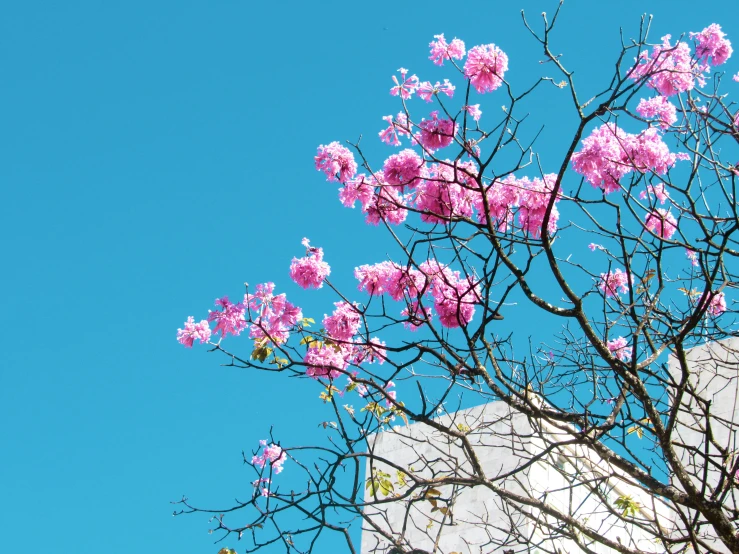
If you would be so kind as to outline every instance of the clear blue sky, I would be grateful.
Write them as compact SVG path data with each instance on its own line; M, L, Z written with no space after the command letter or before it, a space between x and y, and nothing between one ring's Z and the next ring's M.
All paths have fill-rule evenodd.
M223 360L200 349L186 350L175 341L175 331L189 314L203 318L217 296L242 294L242 282L274 281L317 319L330 310L328 290L304 295L286 277L290 258L302 254L302 236L325 248L334 268L334 281L347 290L355 286L350 270L356 265L381 261L388 246L382 230L363 226L359 213L340 207L335 190L311 167L316 145L361 135L376 163L392 151L375 139L383 116L399 110L387 91L398 66L437 79L443 76L426 58L433 34L462 38L468 46L493 42L509 53L511 82L541 75L540 49L521 27L519 9L524 6L537 24L540 11L554 12L555 2L322 2L169 1L147 2L26 1L5 4L0 22L0 104L0 217L3 264L0 333L0 552L16 552L30 546L60 553L216 552L205 516L172 518L169 502L185 494L202 505L227 506L235 496L248 496L252 474L241 465L240 450L251 450L272 426L286 444L309 443L323 434L317 424L327 418L313 382L220 367ZM656 14L652 41L667 33L676 35L719 22L739 53L739 31L732 2L601 2L572 0L566 4L553 42L584 86L603 88L619 46L618 26L635 36L643 10ZM551 113L545 144L555 142L563 114ZM739 71L739 55L736 51L725 70ZM480 100L490 109L501 105L490 95ZM507 319L514 331L525 323Z

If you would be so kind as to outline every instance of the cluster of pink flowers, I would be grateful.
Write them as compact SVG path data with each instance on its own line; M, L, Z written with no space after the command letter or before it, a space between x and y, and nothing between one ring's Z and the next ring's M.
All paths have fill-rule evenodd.
M339 143L339 142L335 141L327 145L319 145L318 152L314 159L316 169L325 173L329 181L338 181L344 183L353 177L356 173L358 167L350 150Z
M448 161L440 164L434 164L429 167L427 178L422 181L416 189L415 206L421 213L421 219L426 222L433 223L442 223L447 222L454 217L471 217L473 212L474 189L476 185L473 177L476 173L475 165L470 162L462 162L455 165Z
M261 478L252 482L252 486L256 488L260 488L260 492L261 496L266 497L270 496L269 484L272 481L268 478Z
M399 68L398 71L400 74L400 81L395 75L392 78L395 84L390 91L391 95L395 96L399 96L403 99L410 99L419 86L419 80L417 76L412 74L411 78L407 76L408 70L404 68Z
M311 346L308 350L303 360L306 365L306 375L315 379L323 377L334 379L340 376L347 366L347 363L339 346L329 345L322 343L317 346Z
M680 41L674 46L669 43L671 35L667 35L662 38L662 45L658 45L653 48L651 57L647 51L642 52L635 67L631 71L630 77L636 80L646 78L648 86L656 90L663 96L670 96L693 89L697 80L701 87L704 83L700 70L693 62L689 45Z
M696 40L696 54L701 61L707 64L710 56L710 65L717 66L726 62L733 52L730 41L725 38L725 34L721 29L720 25L713 23L699 33L690 33L690 37Z
M632 171L646 172L651 171L660 175L665 174L675 163L678 159L686 159L684 155L672 154L655 128L649 128L636 135L627 133L612 123L605 123L583 140L583 148L572 155L572 164L575 171L584 176L593 187L600 187L606 194L619 190L619 180Z
M630 361L632 357L631 350L628 345L627 340L623 337L619 337L615 339L607 342L607 347L612 354L618 359L625 362Z
M647 213L645 220L645 227L653 233L658 236L665 239L669 239L674 235L677 230L677 221L676 219L669 210L660 209Z
M628 274L617 268L615 271L606 273L601 273L598 287L606 297L614 297L621 293L629 293L629 286L632 280Z
M646 118L657 118L662 129L666 129L672 125L677 121L676 106L664 96L657 96L650 99L641 99L636 109L639 114Z
M552 195L556 182L556 174L546 174L543 179L537 178L531 179L527 177L517 178L512 175L508 175L502 180L497 180L487 186L485 194L490 219L495 222L498 230L504 233L513 222L514 214L518 212L518 223L523 231L530 234L534 237L540 237L543 223ZM561 197L558 193L550 214L547 229L550 234L556 232L559 213L556 204ZM485 223L486 219L482 195L477 194L474 199L474 206L477 211L477 218L480 223Z
M692 266L694 267L698 267L699 265L698 253L692 250L685 248L686 256L690 261Z
M260 440L260 444L263 448L261 455L254 455L251 461L252 465L261 469L269 462L270 465L274 474L279 474L284 470L283 465L288 457L285 452L280 446L273 444L267 445L267 440Z
M420 265L418 270L387 261L372 265L364 265L355 269L355 275L359 282L358 290L363 290L374 296L379 296L386 293L396 300L406 299L407 307L403 312L409 319L409 326L414 329L430 319L432 313L419 304L421 297L427 294L431 296L435 310L443 327L452 328L467 325L471 320L475 312L475 307L481 300L479 287L472 277L460 277L460 273L434 261L427 261Z
M722 314L727 310L727 306L724 292L719 293L711 293L710 296L711 299L707 308L707 313L712 316L716 317Z
M221 311L209 311L208 322L217 321L216 325L213 331L213 334L220 332L223 339L227 333L237 337L246 326L245 315L245 305L241 302L235 304L229 301L228 296L215 300L216 306L221 308Z
M450 98L452 98L456 87L450 83L449 79L444 79L443 84L437 81L435 85L432 85L430 81L421 82L417 90L417 95L427 102L433 102L433 97L441 93L445 94Z
M275 285L271 282L256 285L256 292L252 294L248 293L245 295L244 302L249 308L250 318L251 323L249 337L256 340L265 340L274 344L284 344L289 338L290 330L297 325L302 318L302 310L288 301L285 294L275 295L274 290Z
M362 323L361 315L356 305L353 305L343 301L335 303L336 308L331 316L325 315L323 321L324 327L331 338L341 341L350 341L358 331Z
M382 119L388 122L388 127L384 130L379 132L380 139L387 144L398 146L401 144L399 137L402 136L410 136L410 130L407 117L404 113L400 112L393 121L393 115L384 116Z
M463 58L465 54L465 45L463 41L455 37L450 43L447 43L443 34L433 36L436 40L431 42L429 45L431 49L431 55L429 58L435 65L443 66L444 60L458 59L458 60Z
M437 110L430 113L431 119L423 119L418 125L420 131L414 138L427 150L432 153L451 144L458 130L458 126L450 119L445 118L439 119Z
M205 319L195 324L193 316L189 316L185 324L185 329L177 329L177 340L187 348L191 348L196 339L203 343L207 343L211 336L211 331L208 323Z
M639 198L643 200L649 198L654 197L663 205L670 198L669 193L663 183L659 183L655 185L648 184L645 189L646 190L640 192Z
M330 266L323 259L323 252L322 248L311 247L307 238L303 238L302 243L306 248L308 254L302 258L293 258L290 267L290 276L293 281L304 289L312 288L321 288L325 279L330 273Z
M473 105L467 105L463 107L469 114L473 119L473 120L478 122L483 112L479 108L480 104Z
M479 93L484 93L491 92L500 87L504 79L504 75L508 68L508 57L501 49L494 44L488 44L473 47L468 53L466 62L464 68L464 74Z
M384 163L383 170L383 176L386 183L397 186L401 192L407 187L413 187L417 184L418 180L424 176L425 165L423 159L413 149L405 149L396 154L391 155Z

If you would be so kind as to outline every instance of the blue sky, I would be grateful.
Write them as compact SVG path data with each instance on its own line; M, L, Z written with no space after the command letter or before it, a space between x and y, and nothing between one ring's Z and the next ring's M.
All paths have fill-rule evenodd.
M0 162L2 249L4 258L0 361L0 549L9 552L30 546L80 554L160 551L216 553L205 516L172 519L170 502L185 494L203 506L228 506L234 497L247 495L252 475L241 463L241 450L251 451L272 425L285 443L311 443L326 415L312 382L218 366L223 360L200 349L186 350L175 341L175 331L189 314L203 318L217 296L242 294L243 284L272 280L317 319L330 310L331 292L301 293L286 275L291 257L303 255L302 236L325 248L339 286L351 291L354 266L383 260L390 244L381 229L365 227L358 212L341 208L335 190L311 166L317 144L363 136L368 155L378 163L392 151L376 139L382 116L399 111L396 101L387 94L394 71L403 65L425 79L445 76L429 62L427 45L438 32L464 39L468 47L493 41L510 55L510 80L532 80L542 73L540 48L521 26L519 11L524 6L537 25L540 11L554 12L555 2L464 2L464 9L447 2L190 2L72 2L20 2L6 5L0 23L0 65L3 69ZM738 46L739 27L729 16L730 2L704 3L698 12L692 2L582 2L567 2L553 40L583 87L603 88L619 46L618 26L635 36L642 11L655 13L652 41L669 32L674 36L718 22ZM575 123L543 98L538 114L550 129L542 147L557 150L557 130ZM481 97L482 108L497 109L500 101ZM732 74L739 69L736 53L725 68ZM507 319L514 332L526 322Z

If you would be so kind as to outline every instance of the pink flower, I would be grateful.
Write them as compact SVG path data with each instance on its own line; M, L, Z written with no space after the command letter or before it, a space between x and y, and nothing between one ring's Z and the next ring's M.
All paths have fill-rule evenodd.
M739 82L739 72L736 74L731 78L736 82Z
M588 246L588 247L592 253L593 252L597 249L602 250L603 248L602 246L595 243L590 243Z
M448 79L445 79L443 84L437 81L435 85L431 85L430 81L422 82L419 86L416 94L427 102L432 102L434 96L438 95L440 93L444 93L450 98L452 98L454 93L455 87L450 83Z
M513 175L509 175L501 181L496 181L486 186L485 196L487 201L490 220L496 222L498 231L502 232L506 232L507 228L513 221L514 211L518 204L520 198L521 190L517 179ZM486 223L485 205L481 194L475 194L474 206L477 211L477 218L479 223Z
M438 111L434 111L430 114L432 119L428 120L424 119L419 123L420 133L415 136L416 140L425 148L431 152L438 150L451 144L458 129L454 122L449 119L438 119Z
M357 166L352 153L345 147L335 141L327 145L320 145L318 149L318 153L315 157L315 166L317 170L322 171L327 175L328 181L338 181L343 183L350 179L356 174Z
M677 230L677 221L670 211L662 209L658 209L655 211L650 212L646 215L645 222L645 227L655 234L665 239L669 239L674 235Z
M535 238L539 238L542 232L543 224L556 182L557 174L546 174L543 179L535 178L531 180L525 177L518 180L516 185L520 187L519 199L518 220L522 230ZM548 234L556 233L559 214L556 204L559 200L559 196L556 196L549 217L547 228Z
M227 296L224 297L215 301L216 305L222 309L222 311L209 311L208 321L217 321L213 334L221 333L222 337L229 333L237 337L246 326L246 322L244 317L245 311L245 306L241 303L234 304L230 302Z
M430 321L433 315L430 307L420 305L419 301L412 301L400 314L409 318L403 322L404 327L405 327L411 331L415 331L426 323Z
M473 105L468 105L463 107L475 121L479 121L482 114L481 110L479 108L480 104Z
M324 326L330 338L342 341L350 341L358 331L362 323L361 315L357 307L346 302L338 302L334 304L336 308L331 316L325 315L323 321Z
M669 198L669 194L663 183L659 183L655 185L648 184L645 190L640 193L639 198L643 200L649 198L653 196L661 203L659 204L664 204Z
M312 288L322 288L323 282L330 273L330 267L327 263L323 261L323 252L322 248L318 248L310 247L308 240L304 238L302 242L307 250L307 256L299 259L293 258L290 267L290 276L293 281L304 289Z
M262 341L266 339L271 344L281 344L287 342L292 328L296 326L298 322L302 317L302 310L287 301L285 294L273 295L274 283L269 282L262 284L257 284L255 294L246 293L244 299L244 304L248 306L250 311L251 325L249 334L250 338Z
M475 314L475 305L481 302L479 286L475 284L472 277L460 278L459 272L450 269L434 260L422 263L420 267L421 272L431 281L430 293L434 301L434 308L443 327L454 328L467 325Z
M607 347L612 354L618 359L625 362L630 361L632 357L631 350L628 346L626 339L622 337L619 337L613 340L607 342Z
M686 256L691 262L692 267L699 267L698 253L692 250L685 248Z
M708 58L711 57L711 65L716 66L723 64L731 55L733 51L731 44L725 37L725 33L721 31L720 25L713 23L699 33L690 33L690 37L695 39L697 44L696 49L696 54L701 61L708 64Z
M423 172L424 163L421 157L414 151L410 149L405 149L396 154L390 156L385 162L383 168L383 172L384 178L388 184L400 187L401 191L407 186L413 188L417 183Z
M433 164L429 169L429 176L417 187L416 208L421 211L421 219L426 222L433 223L449 222L452 217L471 217L473 213L473 203L474 193L471 189L475 182L471 176L476 172L474 166L468 162L458 163L448 161L440 164Z
M209 341L211 335L211 331L207 321L203 320L195 324L193 316L189 316L185 324L185 329L177 329L177 340L183 345L188 348L193 347L194 340L198 339L201 343L205 343Z
M269 462L274 473L277 474L281 473L283 469L283 465L286 460L287 456L284 450L277 445L273 444L267 445L266 440L261 440L260 445L264 447L261 455L256 455L252 457L251 463L256 467L263 468ZM266 481L268 484L269 480Z
M662 38L663 44L654 47L651 56L645 51L641 54L629 76L635 80L646 78L648 86L657 90L662 96L670 96L693 89L696 81L702 86L704 82L700 68L694 67L689 46L683 42L679 42L673 47L669 42L671 36L667 35Z
M388 381L388 383L383 387L386 392L388 397L385 401L385 405L389 408L393 406L393 402L391 401L396 401L397 397L397 391L388 390L395 387L394 381Z
M327 377L334 379L340 376L346 367L346 363L341 350L325 344L319 347L313 347L309 348L303 361L307 365L306 375L315 379L322 377Z
M395 84L390 90L390 94L394 96L399 96L403 99L409 99L418 87L419 83L419 79L415 74L410 77L407 77L408 70L404 68L399 68L398 71L401 75L401 76L399 81L395 75L392 78Z
M666 129L677 121L676 106L669 101L665 96L658 96L650 99L641 99L636 109L639 114L646 118L656 117L659 121L659 125L662 129Z
M618 295L620 290L621 293L628 293L631 280L628 274L619 269L617 269L613 272L601 273L598 288L604 293L606 297L613 297Z
M373 195L371 200L366 208L366 223L374 225L378 225L380 221L385 221L389 224L398 225L407 219L407 210L404 206L404 197L394 187L386 186L381 186L378 193Z
M367 207L371 202L373 197L376 184L375 178L368 178L363 172L354 179L349 180L344 184L343 188L339 189L339 197L341 202L344 206L353 208L357 200L361 203L363 211L366 211Z
M374 337L367 343L353 343L350 359L351 363L358 366L366 362L367 363L372 364L376 362L380 365L384 363L386 356L385 342L381 341L378 338Z
M722 292L717 294L715 293L710 293L710 297L711 299L707 308L707 313L712 316L715 317L719 316L725 312L727 308L727 306L724 293Z
M508 57L502 50L493 44L474 46L469 52L464 68L464 74L479 93L491 92L500 87L503 81L504 75L508 68Z
M449 44L445 41L444 34L433 36L437 40L430 43L431 55L429 58L435 65L443 66L444 60L457 59L462 59L465 54L465 45L463 41L455 37Z
M650 171L660 175L665 174L675 163L679 156L671 153L655 128L649 128L637 135L632 135L625 132L612 123L606 123L595 130L582 141L583 146L581 150L573 154L571 159L574 170L583 176L594 187L600 188L607 194L620 189L619 179L633 171L645 172Z

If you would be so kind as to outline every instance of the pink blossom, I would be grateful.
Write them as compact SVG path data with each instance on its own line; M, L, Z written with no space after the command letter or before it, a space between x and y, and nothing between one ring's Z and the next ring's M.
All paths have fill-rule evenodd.
M603 248L602 246L595 243L590 243L588 246L588 247L592 253L593 252L597 249L602 250Z
M303 361L307 365L306 375L315 379L322 377L327 377L334 379L340 376L346 367L346 363L341 349L323 344L319 347L311 347L309 348Z
M397 401L397 391L391 391L390 389L395 387L394 381L388 381L388 383L383 387L388 397L385 401L385 405L389 408L393 406L393 401Z
M711 300L710 301L707 308L707 313L712 316L715 317L719 316L725 312L727 308L725 297L725 293L721 292L717 294L712 292L710 295Z
M307 256L299 259L294 257L290 266L290 276L293 281L304 289L312 288L322 288L323 282L330 273L330 266L323 259L323 252L322 248L309 247L308 239L303 239L303 243L307 250Z
M409 318L403 322L404 327L405 327L411 331L415 331L429 321L430 321L433 315L430 307L421 305L419 301L416 300L408 304L408 305L400 314Z
M361 326L361 314L356 306L343 301L334 303L336 308L331 316L325 315L323 320L323 324L330 338L342 341L350 341L358 331Z
M650 99L641 99L636 109L639 114L646 118L656 117L659 121L659 125L662 129L666 129L672 125L677 121L676 106L669 101L665 96L658 96Z
M513 221L514 211L518 204L521 192L517 179L512 174L505 177L502 181L497 180L486 186L485 197L487 201L490 220L496 222L498 231L505 232L507 228ZM477 218L479 223L486 224L486 214L482 194L475 194L474 205L477 212Z
M467 105L463 107L469 114L473 119L473 120L478 122L483 112L479 108L480 104L473 105Z
M353 371L351 375L347 377L347 388L354 385L354 388L360 397L364 397L368 394L368 390L366 386L362 383L357 382L359 371Z
M654 196L660 203L660 204L664 204L669 198L669 194L663 183L659 183L655 185L648 184L645 190L640 192L639 198L643 200Z
M230 302L227 296L224 297L215 301L216 305L222 309L222 311L209 311L208 322L217 321L213 334L221 333L222 337L229 333L237 337L246 326L246 322L244 317L245 311L245 306L241 303L234 304Z
M400 79L399 81L395 75L392 78L395 84L390 90L390 94L394 96L399 96L403 99L409 99L418 87L419 83L419 79L415 74L410 77L407 77L408 70L404 68L399 68L398 71L400 74Z
M543 179L535 178L531 180L525 177L518 180L517 184L520 188L518 216L518 220L522 230L535 238L540 238L542 231L543 225L556 183L557 174L546 174ZM549 216L547 230L550 235L556 232L559 213L556 204L559 200L559 194L554 200Z
M433 223L440 223L449 222L452 217L471 217L473 213L473 203L474 193L471 189L475 184L473 176L476 172L474 165L469 162L455 163L447 160L446 162L429 166L429 177L417 187L416 208L421 212L421 219L426 222Z
M399 186L401 191L407 186L413 188L417 184L418 180L423 174L424 163L421 157L414 151L410 149L405 149L396 154L390 156L385 162L383 168L383 172L384 178L388 184Z
M429 120L424 119L419 123L420 133L414 136L420 144L429 151L433 152L451 144L459 127L451 119L438 119L438 111L433 111Z
M400 300L405 297L414 298L425 292L426 286L426 277L416 269L396 264L390 261L386 261L371 265L365 265L355 268L355 276L359 281L359 291L366 290L370 295L377 296L387 293L395 300Z
M739 72L736 74L731 78L736 82L739 82Z
M317 170L322 171L327 175L328 181L338 181L343 183L350 179L356 174L357 166L352 153L338 142L335 141L327 145L320 145L318 149L318 153L315 157L315 166Z
M698 253L690 249L685 249L686 256L690 261L692 266L694 267L698 267L699 265Z
M613 340L607 342L607 347L609 350L615 357L621 361L625 362L630 361L632 357L631 350L628 345L627 340L623 337L619 337Z
M382 119L388 122L388 128L379 132L380 139L387 144L398 146L400 145L399 136L410 136L410 131L407 116L401 112L396 117L394 122L392 115L384 116Z
M373 177L368 178L364 173L358 175L355 179L348 180L339 191L339 197L341 202L344 206L353 208L357 200L361 203L363 211L366 211L373 198L375 186L377 185L377 180Z
M455 88L448 79L444 79L444 83L442 85L438 80L434 86L428 81L420 83L417 91L417 95L427 102L432 102L434 96L436 96L441 93L445 94L450 98L452 98L454 94Z
M251 462L256 467L263 468L269 462L273 472L277 474L281 473L283 469L283 465L286 460L287 456L284 450L280 446L273 444L267 445L266 440L261 440L259 445L263 446L262 454L253 456Z
M194 340L198 339L201 343L205 343L209 341L211 333L207 320L203 320L195 324L193 316L189 316L185 324L185 329L177 329L177 340L183 345L188 348L193 347Z
M646 129L637 136L625 132L612 123L606 123L595 130L582 141L583 146L581 150L573 154L571 159L574 170L583 176L594 187L600 188L607 194L620 189L619 179L635 170L643 173L650 171L660 175L665 174L675 163L679 156L671 153L656 129L652 128Z
M443 66L444 60L457 59L462 59L465 54L465 45L463 41L455 37L448 45L443 34L433 35L436 40L430 43L431 55L429 58L435 65Z
M270 344L283 344L289 339L290 331L302 317L302 310L286 300L286 294L274 295L274 283L269 282L262 284L257 284L255 294L246 293L244 299L244 304L248 306L252 323L249 334L250 338L262 341L266 339Z
M380 365L383 364L386 358L386 352L385 343L374 336L368 343L353 343L350 358L351 363L358 366L366 362L370 364L377 363Z
M394 187L382 186L377 193L373 195L371 200L366 209L366 222L373 225L378 225L381 220L393 225L398 225L407 219L407 210L404 206L404 197Z
M614 272L601 273L598 288L604 293L606 297L612 297L616 296L620 293L628 293L631 280L628 274L617 268Z
M464 74L479 93L491 92L500 87L503 81L504 75L508 68L508 57L502 50L493 44L474 46L469 52L464 68Z
M443 327L454 328L467 325L475 314L475 305L481 301L479 286L475 284L472 277L460 278L459 271L453 271L446 266L440 264L436 260L422 263L419 270L431 281L430 293L434 301L434 308Z
M656 211L652 211L647 214L645 220L645 227L655 234L665 239L669 239L674 235L677 230L677 221L670 211L662 209L657 209Z
M648 86L656 90L663 96L670 96L693 89L696 81L702 86L704 80L700 74L699 68L694 67L689 46L683 42L679 42L673 47L669 42L671 36L667 35L662 38L663 44L654 47L651 56L645 51L641 54L630 74L631 78L636 80L646 78Z
M724 38L725 34L721 29L720 25L713 23L699 33L690 33L690 37L695 39L697 44L696 49L696 54L701 61L708 64L708 58L711 57L711 65L716 66L723 64L731 55L733 51L730 41Z

